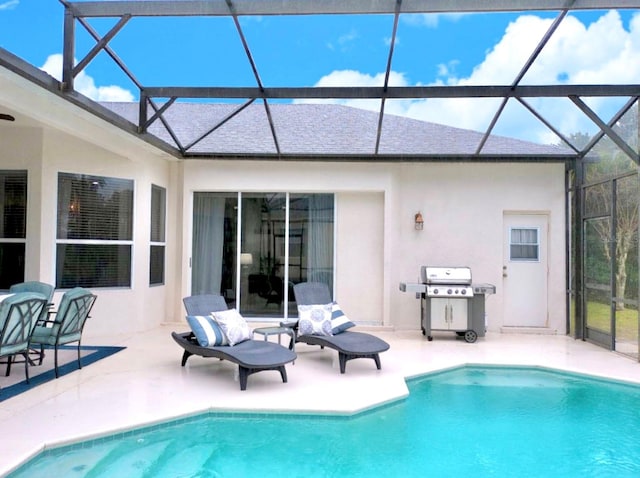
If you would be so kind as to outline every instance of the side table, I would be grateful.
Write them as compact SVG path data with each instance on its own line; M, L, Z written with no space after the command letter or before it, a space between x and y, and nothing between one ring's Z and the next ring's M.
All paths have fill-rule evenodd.
M283 326L274 326L270 327L262 327L253 329L253 335L258 334L264 336L264 340L267 341L268 336L273 335L278 335L278 344L282 345L281 344L281 337L283 333L289 336L291 340L289 346L289 350L295 351L295 332L292 328Z

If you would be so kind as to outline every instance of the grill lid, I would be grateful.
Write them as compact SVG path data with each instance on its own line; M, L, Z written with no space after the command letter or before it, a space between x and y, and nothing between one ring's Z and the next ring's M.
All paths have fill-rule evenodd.
M426 284L451 284L470 285L472 280L471 275L471 269L468 267L447 267L421 266L421 281Z

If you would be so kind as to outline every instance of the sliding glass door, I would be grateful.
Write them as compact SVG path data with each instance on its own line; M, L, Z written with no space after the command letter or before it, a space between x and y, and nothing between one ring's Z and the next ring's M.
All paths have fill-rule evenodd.
M285 297L284 285L285 281L284 264L286 252L283 244L279 240L286 228L286 193L242 193L242 208L241 267L240 274L241 280L240 309L244 316L256 317L283 316Z
M333 285L334 239L334 196L330 194L242 193L198 193L194 193L192 261L192 294L210 293L223 295L230 307L237 307L244 316L258 318L276 318L296 316L296 306L292 288L295 283L314 280L327 283L331 290Z
M237 193L194 193L192 256L191 264L192 272L192 295L209 294L218 294L224 296L228 304L235 306L236 286L237 241L238 203Z

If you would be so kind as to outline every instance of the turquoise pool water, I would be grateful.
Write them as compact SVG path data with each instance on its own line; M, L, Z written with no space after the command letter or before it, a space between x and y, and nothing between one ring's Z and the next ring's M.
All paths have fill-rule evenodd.
M232 413L213 413L81 444L46 451L15 472L10 477L172 477L426 477L640 477L640 387L539 369L483 367L465 367L409 381L410 395L406 400L351 417Z

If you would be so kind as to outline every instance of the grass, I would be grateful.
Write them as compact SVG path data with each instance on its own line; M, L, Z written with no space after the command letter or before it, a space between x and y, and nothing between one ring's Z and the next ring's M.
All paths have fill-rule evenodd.
M616 340L638 342L638 310L628 308L621 311L616 311ZM596 328L603 331L610 332L610 305L605 303L595 302L592 301L587 303L587 323L589 327Z

